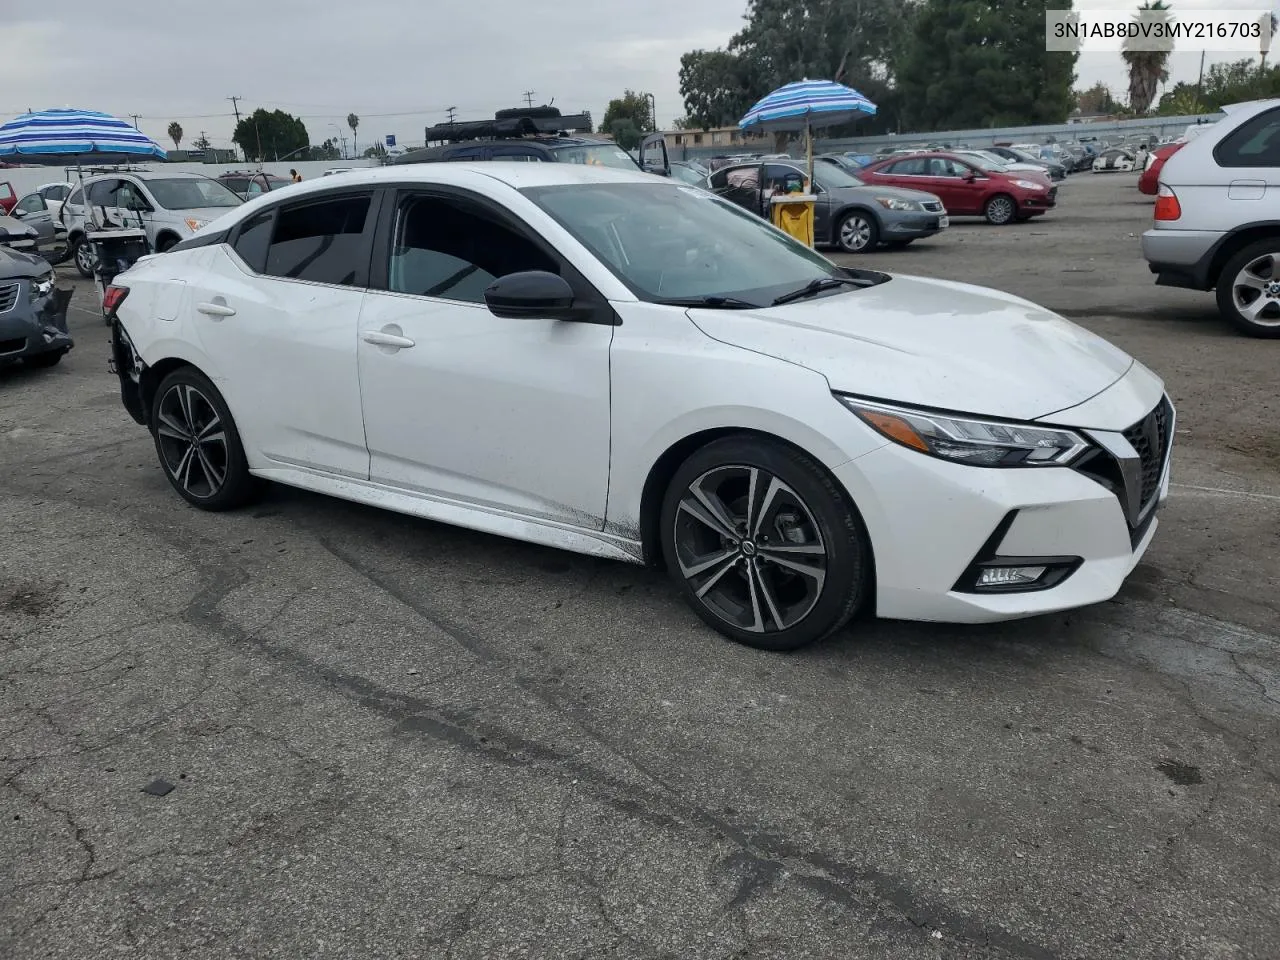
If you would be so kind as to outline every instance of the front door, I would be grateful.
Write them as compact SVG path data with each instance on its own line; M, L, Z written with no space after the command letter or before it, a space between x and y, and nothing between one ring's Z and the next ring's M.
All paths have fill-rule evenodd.
M43 197L36 192L22 198L13 209L13 216L21 219L24 224L36 230L38 237L38 244L42 249L53 246L55 238L55 225L51 214Z
M190 272L182 309L211 363L211 372L240 428L255 469L297 468L366 479L368 468L357 369L357 324L365 291L376 203L373 193L357 191L330 191L300 202L270 209L244 222L230 238L230 246L220 244L189 252L203 269ZM207 284L194 278L209 275Z
M602 529L608 489L610 426L609 350L613 326L542 319L501 319L488 312L482 294L495 278L520 271L546 270L564 275L578 291L585 282L529 229L481 197L442 189L401 191L380 228L386 256L375 261L373 289L362 304L359 326L359 372L372 480L459 503L597 530Z
M642 169L648 172L670 177L670 163L664 134L660 133L653 133L644 139L638 148L639 162Z

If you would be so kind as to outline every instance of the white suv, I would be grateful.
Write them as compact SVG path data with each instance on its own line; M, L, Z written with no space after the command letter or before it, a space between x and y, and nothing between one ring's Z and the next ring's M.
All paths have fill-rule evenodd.
M1158 284L1215 292L1221 314L1243 332L1257 337L1280 338L1280 98L1223 107L1226 117L1210 126L1167 159L1160 173L1153 228L1143 234L1142 249Z
M152 250L161 253L191 236L200 228L243 202L234 192L214 179L199 174L163 171L155 172L138 171L103 175L87 180L84 188L99 224L139 226L145 231ZM65 201L61 219L66 227L76 266L83 277L92 278L94 259L90 245L84 242L85 228L84 196L78 186Z

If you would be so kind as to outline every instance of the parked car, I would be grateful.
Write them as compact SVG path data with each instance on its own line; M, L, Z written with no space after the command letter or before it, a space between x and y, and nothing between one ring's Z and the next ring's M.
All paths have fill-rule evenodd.
M1051 183L1048 173L1043 165L1026 162L1020 162L1010 161L999 155L983 150L969 150L965 151L954 151L954 155L984 168L993 167L998 170Z
M670 165L670 175L681 182L698 187L706 187L709 170L704 166L694 161L672 161Z
M0 366L22 361L30 367L53 367L75 345L67 326L67 309L71 295L69 290L57 290L52 265L43 257L6 248L4 243L6 228L0 225Z
M814 157L815 165L821 163L833 165L846 172L855 175L860 170L862 165L858 164L853 158L846 154L834 153L829 154L821 154Z
M7 181L0 181L0 214L7 215L16 203L18 198L11 183Z
M1130 172L1137 168L1137 159L1135 154L1124 148L1114 147L1103 151L1093 160L1092 173Z
M1141 193L1152 196L1157 195L1160 175L1166 161L1184 145L1184 140L1159 146L1148 155L1145 162L1143 171L1140 175L1138 185Z
M160 468L179 497L205 511L244 505L266 479L446 523L615 560L665 565L676 587L705 622L734 640L771 650L795 649L834 632L862 608L888 618L983 622L1059 611L1112 598L1149 546L1166 492L1175 414L1156 375L1096 335L1014 295L944 281L841 268L752 215L663 177L562 163L380 167L263 196L162 256L141 260L105 292L122 399L129 414L152 433Z
M1280 198L1280 98L1223 107L1226 116L1190 140L1164 162L1155 203L1153 227L1142 235L1142 251L1158 284L1215 292L1221 315L1243 333L1263 338L1280 338Z
M61 207L74 188L75 184L68 182L54 182L39 185L35 191L44 199L48 210L56 221L59 217Z
M161 170L156 172L113 173L86 180L84 188L100 222L141 226L153 250L163 253L208 223L244 201L217 180L197 174ZM67 228L72 258L82 277L92 277L95 262L91 246L85 242L85 217L84 194L78 186L65 202L62 219Z
M216 179L243 199L248 200L260 194L292 185L292 181L288 178L260 171L228 171Z
M33 192L21 197L11 211L11 218L18 220L25 226L35 231L38 252L55 262L61 261L68 253L67 230L50 209L49 204L39 192Z
M879 161L860 172L860 176L865 182L925 190L938 196L951 215L982 215L992 224L1007 224L1041 215L1056 206L1056 188L1043 179L1001 170L992 161L985 164L950 154L934 153Z
M24 224L20 218L6 215L0 215L0 246L8 250L34 254L38 253L40 237L35 227Z
M1052 181L1063 181L1066 177L1067 171L1064 165L1055 161L1042 159L1039 155L1030 153L1016 147L994 145L986 151L1009 162L1032 164L1044 168Z
M915 240L932 236L949 226L947 211L938 197L922 190L872 187L832 163L814 166L815 191L814 230L815 242L834 245L849 253L870 253L882 244L892 247L903 247ZM802 185L807 178L805 170L795 161L756 161L715 171L708 181L713 192L761 217L769 216L769 198L776 188L789 193L794 185Z

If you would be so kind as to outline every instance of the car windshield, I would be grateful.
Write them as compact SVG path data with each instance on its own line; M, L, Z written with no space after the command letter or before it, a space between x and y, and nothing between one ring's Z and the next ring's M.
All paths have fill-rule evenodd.
M149 179L144 182L158 205L164 209L177 210L216 207L232 207L240 205L243 201L234 192L215 180L201 177L195 178Z
M980 153L976 153L970 154L966 153L961 155L964 159L985 172L1002 172L1007 170L1008 161L1002 160L995 157Z
M700 189L661 181L650 183L579 184L526 188L522 191L605 264L636 296L646 301L724 299L758 305L769 305L775 297L816 281L847 276L827 259L768 224L765 220Z
M636 161L624 150L610 143L581 146L568 146L555 149L556 159L560 162L610 167L634 172L638 167Z
M672 176L686 183L702 186L706 180L705 175L701 175L692 167L680 164L674 164L670 167Z
M821 187L828 190L846 187L864 186L864 182L848 172L836 162L827 161L821 164L815 171L815 178Z

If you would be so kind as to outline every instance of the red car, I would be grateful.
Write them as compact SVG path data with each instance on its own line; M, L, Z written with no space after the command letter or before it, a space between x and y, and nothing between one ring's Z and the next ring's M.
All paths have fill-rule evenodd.
M1158 191L1158 180L1160 172L1166 160L1185 145L1185 141L1180 141L1159 147L1148 155L1144 169L1139 178L1138 184L1140 192L1146 195L1156 195Z
M1044 177L1037 174L1003 169L993 162L986 164L946 153L931 152L883 159L859 171L858 177L865 182L920 190L937 195L950 215L983 216L992 224L1005 224L1038 216L1055 206L1057 189Z
M0 182L0 215L8 215L16 204L18 199L11 184L8 181Z

